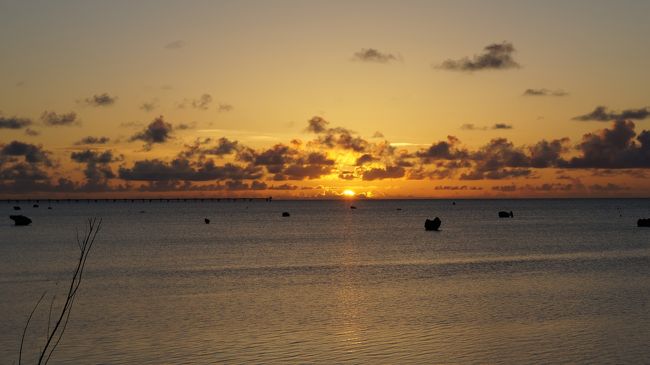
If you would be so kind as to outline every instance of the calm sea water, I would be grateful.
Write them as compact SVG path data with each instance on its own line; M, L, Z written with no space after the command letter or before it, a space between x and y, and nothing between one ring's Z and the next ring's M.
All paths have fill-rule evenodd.
M23 213L35 220L31 227L12 227L8 219L0 225L0 363L12 364L17 358L20 335L31 308L43 291L62 296L76 259L75 229L83 229L86 217L103 217L103 226L89 260L86 275L68 327L51 363L55 364L328 363L650 363L650 229L636 228L636 218L650 216L650 200L459 200L455 206L449 201L355 201L356 211L345 201L309 201L169 203L59 203L50 210L23 205ZM47 304L39 309L25 346L30 359L44 342ZM424 218L442 217L441 232L425 232L423 226ZM514 219L497 219L498 210L514 210ZM13 215L12 204L0 203L0 211ZM292 212L290 218L281 218L282 211ZM202 218L209 217L213 223L205 225Z

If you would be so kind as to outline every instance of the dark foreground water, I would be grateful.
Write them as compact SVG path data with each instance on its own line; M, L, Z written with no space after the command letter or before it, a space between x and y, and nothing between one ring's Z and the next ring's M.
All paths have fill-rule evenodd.
M279 363L650 363L650 229L636 228L637 217L650 217L650 200L475 200L452 203L448 201L355 201L356 211L343 201L316 202L94 203L59 203L50 210L23 205L23 212L35 220L31 227L12 227L8 218L0 226L0 363L11 364L16 360L23 324L42 291L62 296L76 258L75 229L83 229L85 217L102 216L104 224L88 263L87 272L66 333L51 362L56 364ZM47 304L38 311L26 345L28 364L44 341ZM423 219L440 215L443 221L441 232L424 232ZM515 219L497 219L497 210L514 210ZM8 215L13 204L0 203L0 211ZM291 211L291 218L281 218L281 211ZM204 216L213 220L209 226L203 223Z

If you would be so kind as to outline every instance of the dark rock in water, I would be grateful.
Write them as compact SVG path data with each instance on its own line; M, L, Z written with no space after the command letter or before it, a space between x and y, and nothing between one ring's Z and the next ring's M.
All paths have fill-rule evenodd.
M401 208L396 208L397 211L401 211L403 209Z
M282 217L290 217L290 213L288 212L283 212L282 215Z
M29 218L25 216L21 215L11 215L8 217L13 220L16 226L26 226L32 223L32 220Z
M50 210L54 209L51 207L46 208L49 210Z
M13 209L14 210L19 211L17 210L21 210L21 207L19 206L14 206Z
M210 224L210 220L208 218L204 218L205 225L206 224Z
M644 218L646 219L641 218L643 219L638 219L637 224L638 227L650 227L650 218Z
M452 205L456 205L456 204L455 200L453 203L452 201Z
M350 206L350 209L357 209L357 207L355 206Z
M441 222L440 218L436 217L432 220L428 219L425 220L425 230L430 231L438 231L439 228L441 224Z
M514 216L512 211L508 212L504 211L499 211L498 216L501 218L513 218Z
M37 208L40 206L38 204L34 204L33 207L33 208Z

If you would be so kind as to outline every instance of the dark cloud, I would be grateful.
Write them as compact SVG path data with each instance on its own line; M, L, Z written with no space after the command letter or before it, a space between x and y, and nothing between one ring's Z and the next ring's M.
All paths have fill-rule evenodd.
M387 63L392 61L396 61L400 58L390 53L385 53L373 48L364 48L359 51L354 53L354 59L358 61L366 62L383 63Z
M502 185L494 186L493 185L492 190L502 192L513 192L517 190L517 186L513 184L511 185Z
M318 152L304 152L286 145L279 144L259 153L255 153L251 161L257 166L264 166L269 174L274 174L274 180L278 181L285 180L292 180L315 179L327 174L331 173L334 167L334 161L328 158L325 154ZM252 156L247 156L244 158L250 160ZM246 151L250 153L251 149ZM240 158L243 158L240 154Z
M598 192L618 192L628 190L630 190L630 188L625 186L618 185L618 184L609 183L605 185L596 184L588 186L590 190Z
M308 121L308 125L306 129L307 132L316 133L314 134L324 133L328 128L329 122L318 116L314 116Z
M112 151L108 150L101 152L90 150L86 150L78 152L73 152L70 156L71 160L81 164L85 164L84 175L86 180L82 186L77 188L84 191L101 191L110 190L108 183L110 179L112 179L116 177L111 168L110 163L119 161L123 158L118 158L114 156Z
M204 161L193 162L187 159L179 158L166 162L157 159L136 161L131 168L119 167L119 175L121 179L128 180L146 181L163 180L206 181L213 180L222 180L231 179L235 180L256 179L262 177L263 173L259 167L250 165L246 166L237 165L230 163L220 166L216 165L212 159Z
M66 126L78 124L80 123L77 119L77 113L73 112L58 114L55 112L48 111L44 111L41 115L41 119L44 125L49 126Z
M106 106L110 106L114 104L117 100L117 97L110 96L108 93L104 93L100 94L97 94L85 99L85 103L91 106L97 106L95 107Z
M637 137L634 123L630 121L617 121L612 124L611 130L606 128L598 132L585 134L576 149L582 154L572 158L566 163L559 167L578 168L604 168L613 169L636 168L650 168L650 131L643 130Z
M360 166L364 165L365 164L377 161L379 159L371 154L366 153L357 158L355 165Z
M416 156L420 158L423 162L427 163L434 160L445 160L462 159L467 157L467 151L458 147L459 143L459 139L453 136L448 136L446 141L441 141L433 144L426 149L417 151Z
M49 183L49 177L46 169L54 166L54 162L49 158L50 152L43 150L41 146L31 144L18 141L13 141L4 145L0 145L0 191L4 192L15 193L29 191L38 191L35 189L44 189Z
M75 141L75 145L96 145L105 144L109 142L111 138L102 136L102 137L87 136L76 142Z
M513 129L513 126L505 123L497 123L493 125L492 128L493 129Z
M564 138L550 141L543 140L528 148L529 166L535 168L544 168L556 166L565 163L561 155L569 151L567 145L569 142L569 138Z
M172 124L165 122L162 116L160 116L153 121L142 131L133 135L130 139L130 141L135 141L139 140L145 142L145 149L151 149L153 144L159 144L167 142L172 136L173 127Z
M630 120L628 119L641 120L646 119L650 117L650 107L646 107L637 109L628 109L617 112L607 110L607 107L603 106L597 106L592 112L582 115L574 117L573 120L584 121L600 121L604 122L613 121Z
M535 89L531 89L529 88L524 91L522 95L525 96L552 96L561 97L570 95L566 92L566 91L558 89L559 90L550 90L545 88Z
M479 191L484 189L481 187L476 186L460 185L439 185L434 187L434 190L458 191Z
M1 163L8 158L17 157L24 157L25 161L32 164L42 164L46 166L53 166L53 162L49 159L50 152L43 150L42 146L17 141L13 141L8 144L0 146L0 163Z
M529 158L523 149L516 147L506 139L502 138L496 138L478 150L470 154L469 158L473 161L472 171L461 173L460 180L497 179L512 178L530 176L533 172L529 169L530 165Z
M363 172L362 179L367 181L383 179L391 179L400 178L405 176L405 169L401 167L397 166L388 166L385 168L372 168Z
M299 187L297 185L287 184L283 184L279 185L274 185L267 188L270 190L297 190Z
M22 118L14 116L12 117L6 117L0 116L0 129L21 129L29 126L32 124L32 120L28 118Z
M456 60L449 59L440 64L437 68L448 70L470 72L475 71L495 69L495 70L502 69L519 68L520 66L512 57L515 49L512 43L507 42L491 44L485 47L483 54L475 55L471 58L466 57Z

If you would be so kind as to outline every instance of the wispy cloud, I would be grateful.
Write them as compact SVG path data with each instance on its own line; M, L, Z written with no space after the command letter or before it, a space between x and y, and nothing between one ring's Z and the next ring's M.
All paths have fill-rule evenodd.
M98 107L107 106L109 106L113 105L117 101L117 97L112 96L107 93L103 93L99 94L96 94L91 97L85 99L84 102L88 105Z
M187 43L185 41L181 40L175 40L165 44L164 48L168 50L177 50L185 47Z
M592 112L582 115L574 117L573 120L584 121L599 121L604 122L616 120L642 120L650 117L650 107L646 107L635 109L626 109L619 112L610 111L609 112L605 106L597 106Z
M570 94L569 93L565 91L560 89L552 90L544 88L532 89L534 88L529 88L524 91L522 95L525 96L551 96L560 97L567 96Z
M391 53L383 52L373 48L364 48L359 51L355 52L352 58L357 61L367 62L382 63L387 63L393 61L397 61L401 58Z

